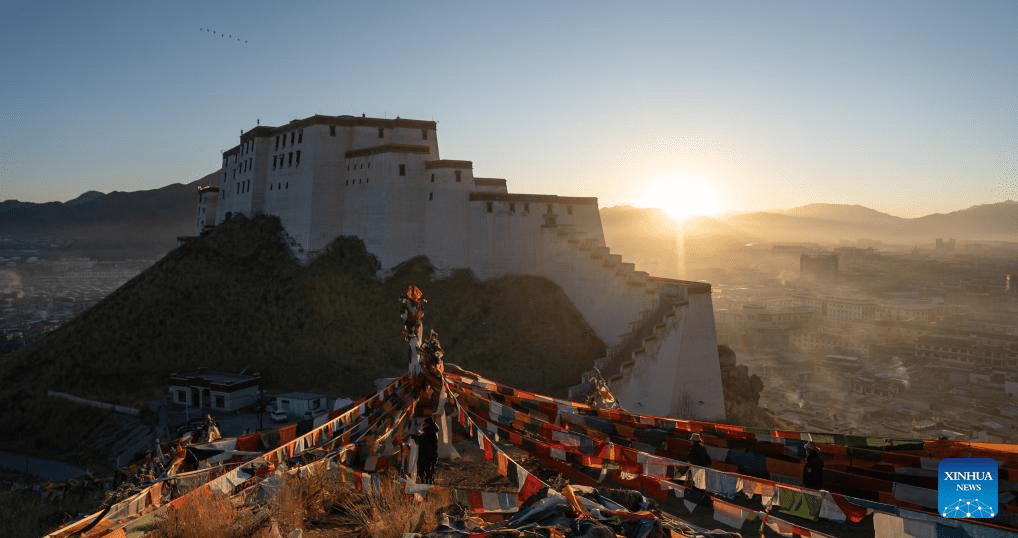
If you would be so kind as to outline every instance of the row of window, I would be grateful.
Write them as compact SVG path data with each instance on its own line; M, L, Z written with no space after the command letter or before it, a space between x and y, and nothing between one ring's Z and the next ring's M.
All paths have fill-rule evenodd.
M336 125L330 125L330 134L331 138L336 136ZM424 140L428 140L428 133L427 129L421 129L422 139ZM384 128L378 127L378 138L384 138Z
M364 169L366 163L366 167L369 168L371 167L371 163L372 162L368 161L365 163L364 162L356 163L352 164L353 170ZM347 171L351 171L351 165L349 162L347 165Z
M277 162L280 169L285 166L290 167L299 167L302 152L299 149L298 151L285 154L273 155L273 170L277 170Z
M303 129L297 130L299 131L289 133L289 145L292 146L296 143L302 143L303 139ZM279 150L281 142L284 148L287 144L287 133L275 136L275 150Z
M236 184L236 194L246 193L250 191L251 181L250 179Z
M489 201L486 204L486 212L491 213L493 212L493 202ZM511 214L515 214L516 208L516 203L509 203L509 211ZM524 214L529 214L529 203L523 203L523 210ZM553 209L552 205L548 203L547 208L547 214L552 216ZM573 213L572 206L566 206L567 214L571 215Z
M232 178L235 179L238 173L245 173L253 168L253 159L249 158L242 161L237 166L232 169ZM224 160L224 168L226 165L226 160Z
M288 182L280 182L275 184L271 183L269 185L269 190L272 191L275 186L275 190L281 190L288 189Z
M225 409L225 397L222 395L213 395L214 401L213 407L221 409ZM176 399L177 403L187 404L187 395L186 391L182 390L176 390ZM204 402L207 404L208 402Z

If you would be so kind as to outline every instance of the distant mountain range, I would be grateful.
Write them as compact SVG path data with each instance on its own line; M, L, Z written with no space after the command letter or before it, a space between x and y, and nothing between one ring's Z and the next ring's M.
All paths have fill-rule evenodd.
M138 257L159 258L176 246L178 236L194 235L196 196L196 186L207 182L211 179L207 176L189 184L173 184L154 190L127 192L116 191L106 194L91 190L67 202L34 203L11 200L0 202L0 248L45 245L77 254L105 258Z
M601 209L601 215L608 244L627 258L642 258L644 266L654 272L654 266L672 267L680 249L688 254L706 249L712 252L729 247L762 242L806 242L827 244L866 238L894 244L932 243L937 237L989 241L1018 241L1018 202L1008 201L975 206L946 214L934 214L916 218L901 218L858 205L838 204L811 204L791 209L740 213L718 218L694 217L679 224L661 210L618 206ZM15 201L0 202L0 248L13 242L28 240L60 242L62 248L104 256L127 252L159 257L174 247L178 236L194 235L196 185L215 182L217 172L188 184L175 184L147 191L101 193L91 190L67 202L32 203Z
M1018 241L1018 202L1007 201L998 203L979 205L946 214L938 213L916 218L897 217L858 205L830 204L812 204L783 211L742 213L723 218L722 222L743 232L779 241L806 241L822 243L865 238L903 244L933 242L937 237L984 241Z
M832 204L813 204L785 210L740 213L718 218L694 217L678 222L661 209L618 206L601 209L601 214L607 245L626 260L636 263L638 269L660 276L683 278L708 278L690 270L693 266L723 268L733 265L732 253L745 245L773 242L836 245L843 241L855 242L861 239L875 240L891 245L931 244L938 238L974 241L1018 241L1018 202L1006 202L976 206L946 214L934 214L918 218L901 218L858 205Z
M681 233L684 239L726 241L743 244L756 241L834 243L845 240L872 239L894 244L931 243L937 238L980 241L1018 241L1018 202L1007 201L975 206L946 214L933 214L916 218L901 218L858 205L834 204L812 204L785 210L738 213L720 218L694 217L679 224L659 209L619 206L602 209L601 214L607 235L640 233L658 236ZM679 228L681 232L665 231L668 223ZM608 228L619 228L610 233Z

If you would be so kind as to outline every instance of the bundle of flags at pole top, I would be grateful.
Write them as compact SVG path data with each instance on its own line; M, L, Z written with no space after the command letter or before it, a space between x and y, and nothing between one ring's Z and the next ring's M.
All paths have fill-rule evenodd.
M434 537L476 535L521 528L535 529L544 536L588 535L594 526L627 538L762 535L826 537L872 528L874 537L1018 536L1018 507L1014 495L1001 497L1000 514L989 520L950 520L937 515L936 466L939 459L964 455L997 459L1001 488L1018 488L1018 449L941 441L875 438L757 429L710 422L635 414L616 407L610 409L554 398L507 386L451 364L431 363L420 373L404 375L348 409L320 417L304 432L291 425L276 430L220 440L204 448L217 451L208 468L158 479L126 499L48 534L47 538L119 536L139 529L138 518L214 494L243 500L257 497L272 479L286 473L304 476L324 474L366 493L376 492L386 484L396 483L408 494L428 494L478 513L505 513L509 519L480 528L443 527L430 532ZM497 490L455 484L416 484L405 446L415 430L415 418L423 414L451 418L452 430L476 449L509 486ZM800 486L805 442L814 441L825 457L824 489L816 490ZM691 435L698 434L713 463L706 467L688 463ZM417 303L425 300L419 287L409 286L404 298ZM725 526L711 531L692 522Z

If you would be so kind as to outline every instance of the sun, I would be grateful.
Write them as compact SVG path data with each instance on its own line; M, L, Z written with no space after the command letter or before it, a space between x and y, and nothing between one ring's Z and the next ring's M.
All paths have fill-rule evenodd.
M660 208L674 218L679 221L692 216L700 216L713 215L723 212L726 208L716 190L707 182L689 176L679 175L674 175L651 182L640 194L639 198L633 203L636 207L651 208Z

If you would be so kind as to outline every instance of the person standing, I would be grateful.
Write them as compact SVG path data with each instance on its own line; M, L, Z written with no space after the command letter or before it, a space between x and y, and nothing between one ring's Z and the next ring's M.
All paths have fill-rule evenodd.
M803 473L802 482L804 487L818 490L823 488L823 461L822 456L813 440L805 444L806 454L806 458Z
M412 436L418 445L417 472L418 483L424 483L429 484L433 483L435 467L438 457L438 428L433 418L427 417L420 433L415 434Z
M709 467L712 465L712 461L701 441L701 437L699 433L695 433L691 435L690 440L692 444L687 459L690 464L702 467Z

